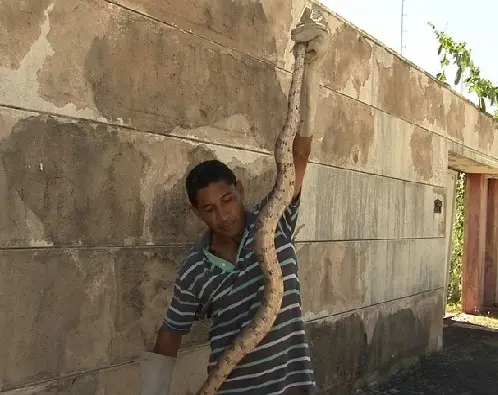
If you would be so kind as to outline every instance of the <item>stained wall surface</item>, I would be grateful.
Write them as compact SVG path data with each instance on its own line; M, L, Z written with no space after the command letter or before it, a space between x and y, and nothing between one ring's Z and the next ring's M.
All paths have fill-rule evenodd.
M199 161L216 157L230 165L244 182L249 205L266 195L275 175L271 148L284 120L293 61L289 31L297 22L306 1L168 0L0 0L0 394L137 394L138 353L152 344L170 299L175 275L184 254L203 229L189 209L184 190L186 172ZM441 347L447 240L448 166L495 168L498 157L497 125L473 106L328 10L326 14L332 33L330 53L324 65L313 152L304 187L297 245L306 325L320 392L345 394L360 382L395 369ZM185 340L175 375L173 394L183 395L198 388L205 374L207 323L200 323ZM443 200L443 213L434 213L434 200Z

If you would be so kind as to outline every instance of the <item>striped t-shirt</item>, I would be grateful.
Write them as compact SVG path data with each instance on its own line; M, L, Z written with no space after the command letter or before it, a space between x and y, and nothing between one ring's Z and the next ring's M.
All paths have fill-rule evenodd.
M210 235L208 231L197 245L192 248L181 266L175 285L173 298L164 320L164 324L168 330L187 334L195 320L207 317L213 318L209 334L211 352L208 372L212 368L223 351L228 348L238 334L250 321L260 304L264 290L263 275L254 254L254 225L261 206L267 202L267 198L252 211L246 211L246 229L239 248L236 266L209 253ZM296 253L292 239L297 220L300 200L298 196L288 207L279 222L275 236L275 245L284 280L284 294L281 309L271 330L257 347L242 359L225 381L217 393L218 395L239 394L263 395L297 393L309 394L314 387L314 376L301 313L301 302Z

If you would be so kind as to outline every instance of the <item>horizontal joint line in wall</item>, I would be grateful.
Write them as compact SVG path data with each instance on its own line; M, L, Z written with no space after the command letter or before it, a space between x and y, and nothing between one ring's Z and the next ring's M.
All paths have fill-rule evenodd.
M95 124L116 127L126 130L155 135L166 138L170 138L181 141L185 141L221 147L270 156L270 152L266 150L249 147L241 147L236 145L226 144L188 137L175 135L170 133L161 133L150 130L136 128L131 126L123 125L115 123L103 122L98 120L78 117L50 112L45 111L33 110L9 104L0 103L0 107L26 112L30 112L47 115L62 119L66 119L78 121L83 121ZM444 186L427 183L419 181L403 179L383 174L377 174L364 170L341 167L332 164L322 163L310 160L309 163L319 166L352 172L360 174L389 179L405 183L409 183L422 185L439 188L445 188Z
M83 118L70 115L56 113L48 111L30 109L10 104L0 103L0 107L26 112L41 114L56 117L54 118L64 119L87 122L92 124L116 127L119 128L130 131L134 131L146 134L150 134L161 137L170 138L178 140L224 147L244 151L248 151L261 154L270 155L269 151L254 148L242 147L235 145L218 143L185 136L180 136L170 133L161 133L151 130L137 128L132 126L109 122L105 122L90 118Z
M53 246L18 246L0 247L0 251L17 251L30 250L34 251L53 250L96 250L119 249L135 249L139 250L171 248L190 248L196 241L189 243L179 243L150 245L105 245L101 246L91 245L75 245ZM294 243L296 244L329 243L340 242L364 242L387 241L423 240L445 239L445 236L435 236L433 237L418 237L396 238L386 238L354 239L330 239L308 240L299 240Z
M389 241L398 241L421 240L430 240L441 239L443 240L447 237L443 236L424 236L420 237L416 237L394 238L371 238L349 239L328 239L306 240L296 240L294 244L303 244L322 243L345 242L349 242L353 243L358 242L366 242Z
M394 302L419 296L424 294L431 293L437 291L443 290L445 287L438 287L433 289L417 292L417 293L400 297L364 306L344 311L329 315L315 318L305 321L306 323L310 323L322 321L328 319L326 318L331 318L349 314L358 311Z
M134 249L141 250L150 249L173 248L190 248L193 243L186 243L184 244L180 243L178 244L172 244L150 245L108 245L100 246L90 245L86 246L84 245L46 246L22 246L4 247L0 247L0 251L11 251L34 250L95 250L118 249Z
M109 0L102 0L105 2L113 5L117 7L130 12L151 20L169 27L180 31L184 33L201 39L206 41L210 43L237 53L244 56L248 57L260 63L265 63L274 67L289 74L292 72L275 64L265 59L261 59L242 51L236 49L231 47L227 47L219 42L216 41L210 38L183 28L174 24L160 19L148 14L121 4L117 1Z
M112 365L104 366L100 368L88 370L87 371L75 372L64 375L58 376L52 379L46 380L27 383L21 385L17 387L12 387L0 388L0 395L3 394L8 395L12 394L12 395L20 393L24 389L35 389L35 391L37 387L45 387L49 385L54 384L58 382L70 379L75 379L86 376L86 375L95 374L103 371L112 370L136 364L136 361L131 361L123 363Z
M330 91L347 98L362 104L371 108L377 111L388 115L396 119L398 119L411 125L418 127L443 139L447 141L458 145L464 147L468 150L489 160L494 162L498 161L498 158L491 156L491 155L473 148L447 136L430 129L413 121L406 119L403 115L400 117L384 109L382 109L370 103L367 103L357 98L348 95L348 94L332 89L329 85L319 84L324 88ZM473 103L469 103L473 105Z
M416 184L430 187L437 188L446 189L446 186L432 184L420 181L402 179L400 178L383 174L379 174L371 172L365 170L346 168L330 164L312 161L310 160L309 162L316 165L334 169L341 170L350 171L356 173L375 177L384 178L404 183Z

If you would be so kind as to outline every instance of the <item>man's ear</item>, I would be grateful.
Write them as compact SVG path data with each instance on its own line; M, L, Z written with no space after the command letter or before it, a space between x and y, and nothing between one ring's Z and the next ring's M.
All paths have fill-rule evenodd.
M237 192L239 195L241 201L243 202L244 200L244 189L241 181L239 179L236 183L236 188Z

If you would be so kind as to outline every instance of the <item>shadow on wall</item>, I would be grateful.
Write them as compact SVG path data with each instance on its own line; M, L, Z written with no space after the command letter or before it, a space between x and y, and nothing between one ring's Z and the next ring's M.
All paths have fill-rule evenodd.
M23 207L9 212L12 234L19 234L19 240L29 231L23 228L28 226L23 220L27 212L31 212L42 225L45 238L55 245L66 245L78 242L88 245L95 245L123 240L142 229L144 208L140 198L140 186L144 167L150 165L150 161L130 143L120 141L117 131L109 131L107 126L91 124L87 122L61 123L54 117L37 116L20 120L13 128L10 134L0 145L4 170L11 200L21 199Z
M384 372L392 368L402 360L423 354L429 344L430 322L429 318L422 320L416 316L411 309L403 309L391 314L381 314L369 319L375 319L375 326L370 337L367 333L368 318L355 313L333 322L322 321L316 323L312 322L308 324L307 330L316 377L320 390L333 388L340 393L349 393L358 380L381 369Z

